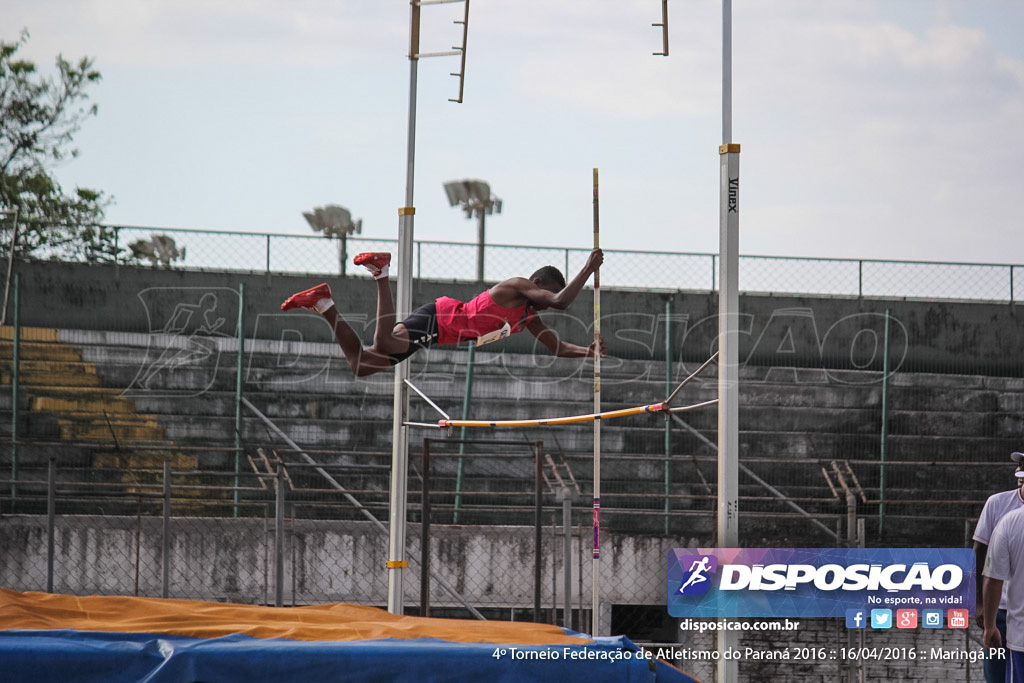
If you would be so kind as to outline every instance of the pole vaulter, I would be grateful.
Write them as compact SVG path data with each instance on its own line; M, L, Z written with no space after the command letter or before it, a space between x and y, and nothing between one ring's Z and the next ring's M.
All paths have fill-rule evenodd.
M434 427L451 429L457 427L509 427L555 426L587 422L594 422L593 443L593 522L592 587L592 635L601 635L602 631L600 620L600 564L601 420L648 413L663 413L667 417L670 413L692 410L717 404L717 399L686 406L672 407L671 402L685 385L717 359L717 352L688 377L662 402L622 409L602 412L601 407L601 354L595 351L601 348L600 271L599 262L592 269L594 280L594 321L593 328L595 353L589 354L593 359L594 412L589 414L563 417L517 420L454 420L426 395L411 383L406 376L401 381L412 389L443 417L435 424L411 422L404 422L404 426ZM599 208L599 168L593 168L593 253L600 253Z

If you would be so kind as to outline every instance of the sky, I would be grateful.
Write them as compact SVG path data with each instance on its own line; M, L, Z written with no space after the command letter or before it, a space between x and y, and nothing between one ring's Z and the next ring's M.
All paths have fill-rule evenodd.
M413 206L415 239L475 242L476 223L448 204L442 185L449 180L484 179L502 201L502 213L487 218L488 243L588 248L593 240L592 168L599 168L601 245L606 248L709 253L719 252L719 146L723 140L722 0L669 1L669 57L653 55L662 50L659 0L475 0L470 7L463 103L457 104L459 57L420 58L416 71L415 117L411 117L410 5L396 0L4 0L0 39L12 43L24 27L31 37L18 54L50 69L56 56L93 58L103 80L89 91L100 112L75 135L78 156L55 171L66 191L78 186L103 190L115 199L105 218L112 225L312 235L301 212L336 203L363 220L363 236L396 239L406 195L410 119L415 123ZM740 144L740 254L1024 264L1024 2L1010 0L733 0L732 10L732 142ZM462 42L461 2L422 7L421 51L446 51Z

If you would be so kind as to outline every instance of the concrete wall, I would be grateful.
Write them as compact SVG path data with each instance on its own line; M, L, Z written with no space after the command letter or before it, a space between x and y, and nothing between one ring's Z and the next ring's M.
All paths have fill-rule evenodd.
M273 602L275 569L273 520L175 517L170 520L170 537L164 542L160 518L58 516L55 525L54 592L72 594L134 594L161 596L163 555L166 547L169 564L169 597L252 603ZM387 543L381 532L369 522L304 520L287 520L283 557L285 562L284 601L288 604L336 602L378 605L387 604ZM473 527L435 525L431 529L431 565L435 575L431 592L432 606L456 606L461 603L441 586L444 581L474 607L534 607L534 528L503 526ZM603 598L607 603L664 605L665 562L670 548L692 546L696 539L635 537L609 533L605 540L608 560L602 563ZM0 586L16 590L45 590L47 571L46 517L29 515L4 515L0 520ZM542 537L542 604L551 605L554 580L561 592L563 545L546 527ZM404 578L407 600L414 605L420 602L420 566L415 562ZM421 556L419 525L409 525L410 555ZM579 580L580 536L573 536L573 581ZM584 548L583 583L589 587L591 564L588 545Z
M895 370L1024 376L1024 320L1014 304L751 295L741 297L741 361L763 366L864 369L880 369L885 313L890 311L890 347ZM331 332L318 316L278 310L280 302L296 291L317 284L322 276L187 271L98 265L38 262L18 264L21 323L30 326L148 333L186 329L218 335L237 336L240 287L244 286L244 325L247 338L293 341L331 341ZM630 359L658 359L664 356L666 319L672 319L672 348L677 360L701 362L709 355L717 337L717 297L707 292L660 293L602 290L602 329L612 356ZM370 340L375 308L375 287L366 277L335 277L330 280L339 309ZM545 312L542 317L569 340L584 343L591 337L592 307L589 291L582 294L569 312ZM481 290L477 284L417 280L413 300L420 303L444 294L469 299ZM520 335L499 344L501 352L531 352L535 345L531 335Z

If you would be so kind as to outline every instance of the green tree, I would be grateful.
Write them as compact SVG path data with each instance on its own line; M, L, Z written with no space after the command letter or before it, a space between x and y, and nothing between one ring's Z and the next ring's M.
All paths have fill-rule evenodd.
M57 73L49 77L39 74L34 63L17 57L18 50L28 41L29 35L24 29L15 43L0 42L0 209L19 211L19 227L16 254L22 256L90 261L112 261L118 254L115 229L100 224L111 199L101 191L77 187L73 193L65 193L52 174L53 167L77 155L79 151L71 146L74 135L86 119L96 115L98 106L89 103L88 86L99 81L101 76L88 57L73 63L58 55L56 62ZM11 220L3 220L5 231L9 235ZM9 250L9 236L2 246L4 254Z

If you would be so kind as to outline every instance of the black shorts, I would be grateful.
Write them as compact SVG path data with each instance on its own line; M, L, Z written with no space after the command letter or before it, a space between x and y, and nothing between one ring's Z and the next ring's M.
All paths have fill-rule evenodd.
M408 332L410 342L409 347L405 352L392 354L389 355L391 366L404 361L419 350L428 348L436 342L438 337L438 327L435 301L416 308L402 323Z

